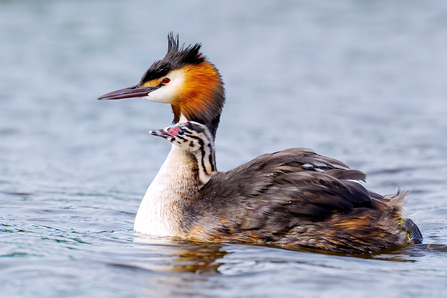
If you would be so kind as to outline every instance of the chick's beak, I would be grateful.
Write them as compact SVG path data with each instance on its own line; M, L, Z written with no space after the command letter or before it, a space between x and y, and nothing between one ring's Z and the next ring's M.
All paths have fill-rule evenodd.
M169 137L173 137L170 134L163 129L155 129L157 130L152 130L148 132L152 135L161 137L167 139Z
M151 92L159 88L157 87L140 87L137 85L131 87L125 88L110 92L99 97L98 99L101 100L113 100L127 98L143 97L148 95Z

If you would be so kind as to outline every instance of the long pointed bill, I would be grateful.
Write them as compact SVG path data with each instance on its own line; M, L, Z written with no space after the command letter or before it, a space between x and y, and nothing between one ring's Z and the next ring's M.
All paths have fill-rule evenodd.
M131 87L125 88L110 92L99 97L98 100L113 100L127 98L143 97L148 95L151 92L159 88L157 87L138 87L137 85Z

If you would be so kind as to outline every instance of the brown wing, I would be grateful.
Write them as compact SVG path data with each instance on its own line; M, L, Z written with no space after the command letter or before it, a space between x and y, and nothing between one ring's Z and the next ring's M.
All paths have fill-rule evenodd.
M304 222L322 221L335 212L349 213L353 208L360 207L374 208L375 204L367 190L355 180L365 180L365 174L356 170L350 170L343 162L319 155L308 149L294 148L274 153L262 155L253 160L226 173L217 172L201 190L202 196L188 207L188 213L196 218L196 225L197 233L216 234L216 229L231 234L243 230L254 230L274 233L285 232L294 226Z

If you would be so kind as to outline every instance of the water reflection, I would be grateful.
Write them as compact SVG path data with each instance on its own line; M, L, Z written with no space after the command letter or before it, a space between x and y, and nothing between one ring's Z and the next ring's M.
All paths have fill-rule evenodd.
M230 253L224 250L224 245L200 243L181 240L176 240L165 238L137 237L134 242L142 244L147 244L146 248L151 250L150 256L143 257L143 261L141 267L146 269L167 272L187 272L201 274L214 274L219 273L218 268L224 263L216 261Z
M427 245L423 245L421 246L425 246L428 250L436 252L447 252L447 245L443 244L429 244Z
M147 254L142 254L138 262L133 268L161 272L177 272L203 274L224 274L232 271L232 266L240 266L239 262L234 263L228 259L228 255L234 254L233 247L231 244L210 244L164 238L152 238L145 236L141 236L134 239L134 242L140 244L150 252ZM421 244L403 247L395 247L383 250L379 252L370 254L356 254L350 255L319 250L303 248L292 251L283 249L279 247L275 247L243 245L247 250L254 250L262 248L275 251L279 256L271 256L259 259L251 254L244 260L258 265L269 263L275 264L284 263L317 266L327 266L323 264L315 261L315 259L330 257L334 257L370 260L378 260L394 262L415 262L420 258L425 256L432 251L447 252L447 245L437 244ZM283 258L281 254L294 253L298 253L293 259ZM225 270L220 270L223 265L225 265ZM309 258L309 253L313 256L320 256ZM234 255L236 258L244 256Z

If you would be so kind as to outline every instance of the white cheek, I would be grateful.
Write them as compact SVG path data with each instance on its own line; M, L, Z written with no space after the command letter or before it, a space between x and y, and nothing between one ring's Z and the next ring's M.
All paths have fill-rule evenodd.
M148 94L147 96L143 97L144 99L156 102L165 103L174 103L176 98L178 97L178 92L183 84L184 80L184 77L183 73L173 72L167 76L172 80L167 84L162 86L158 89Z
M148 94L147 96L143 97L144 99L156 102L165 103L171 103L174 101L175 95L175 90L170 90L173 89L169 87L172 85L165 85L154 91Z

